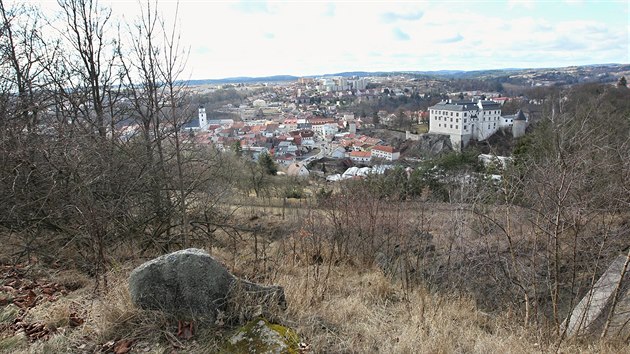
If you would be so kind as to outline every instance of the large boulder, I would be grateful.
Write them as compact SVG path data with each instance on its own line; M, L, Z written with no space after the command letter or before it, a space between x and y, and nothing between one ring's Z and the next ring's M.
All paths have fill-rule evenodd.
M129 279L129 289L133 303L143 309L163 311L180 317L203 318L213 322L219 310L224 311L230 297L235 294L234 289L240 290L239 297L244 292L249 300L257 301L261 305L284 305L284 291L282 287L276 286L267 287L239 279L233 275L221 264L204 251L199 249L187 249L165 255L149 261L141 265L131 272Z

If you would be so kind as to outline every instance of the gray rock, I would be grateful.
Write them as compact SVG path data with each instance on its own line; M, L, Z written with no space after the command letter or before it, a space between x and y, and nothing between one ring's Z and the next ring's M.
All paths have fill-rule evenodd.
M248 323L236 331L222 347L219 353L228 353L232 354L237 353L296 353L300 352L300 339L296 332L290 328L277 324L273 324L263 318L259 318Z
M444 135L429 133L419 134L413 143L409 144L404 155L414 157L432 157L447 153L454 151L449 135Z
M282 287L277 286L267 287L241 280L234 276L221 264L204 251L197 249L186 249L158 257L141 265L132 271L129 278L129 289L133 303L142 309L163 311L181 317L203 318L214 322L217 312L225 309L234 288L242 289L255 301L259 301L261 305L275 303L284 303L284 292Z

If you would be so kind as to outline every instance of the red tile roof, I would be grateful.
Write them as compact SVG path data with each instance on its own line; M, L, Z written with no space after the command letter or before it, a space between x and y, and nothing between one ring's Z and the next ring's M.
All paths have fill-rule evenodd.
M351 151L350 154L351 157L371 157L371 152L367 151Z
M394 153L395 151L394 147L388 146L377 145L372 148L372 150L377 150L389 153Z

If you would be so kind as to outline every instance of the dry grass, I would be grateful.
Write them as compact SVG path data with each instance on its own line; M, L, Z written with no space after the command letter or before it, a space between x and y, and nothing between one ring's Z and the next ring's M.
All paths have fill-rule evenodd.
M289 305L288 318L293 320L295 328L305 337L315 352L336 353L517 353L548 352L555 349L554 343L542 343L534 332L515 324L521 320L507 317L493 317L478 310L473 302L468 298L428 293L422 288L406 290L394 284L378 271L372 270L359 271L349 267L339 267L332 272L323 299L313 301L313 292L308 290L316 288L315 284L309 284L305 268L296 268L284 275L280 280L286 291ZM608 343L585 344L565 341L558 347L559 352L570 353L610 353L629 352L630 346Z
M317 282L314 277L316 266L284 267L278 275L277 283L285 287L288 309L277 316L280 321L294 328L315 353L523 353L555 351L554 342L542 343L536 334L516 324L520 321L507 316L495 317L478 311L472 300L462 297L428 293L423 288L405 289L373 269L360 270L347 265L333 266L326 282L320 277ZM180 347L175 353L208 353L216 351L223 339L229 332L229 328L198 328L194 341L180 341L173 335L176 331L175 320L158 312L137 310L132 304L127 289L126 279L128 268L109 275L112 283L106 295L93 296L90 288L79 289L56 302L39 306L29 313L29 319L43 321L60 329L49 341L30 344L21 341L2 352L10 353L86 353L100 350L108 342L123 339L134 339L134 349L154 353L166 352L175 345ZM629 344L601 343L590 344L564 341L558 351L564 353L617 353L630 351ZM78 310L86 320L85 324L74 329L67 327L67 315Z
M305 283L304 269L296 269L297 277L293 276L287 279L286 288L290 314L297 319L298 331L307 337L316 352L381 352L385 353L452 352L474 352L479 337L487 335L487 319L478 315L470 301L462 300L450 300L428 294L421 289L406 291L397 287L377 271L358 272L353 269L341 268L331 273L331 277L323 299L314 302L310 292L304 289L310 286ZM289 281L296 278L303 282Z
M508 313L492 315L480 311L472 299L461 295L430 292L423 286L408 288L386 277L377 269L353 265L349 262L328 265L328 258L321 264L305 264L310 255L304 255L296 261L285 244L269 241L264 262L253 259L251 236L244 233L236 254L231 247L217 247L209 249L212 255L225 264L238 275L284 286L288 307L287 311L277 311L271 317L293 328L311 348L312 353L530 353L534 352L587 353L613 353L630 352L629 343L564 341L557 345L555 338L522 326L522 318ZM49 278L73 291L55 302L40 304L28 313L29 320L42 322L58 330L50 340L30 343L18 338L4 347L0 340L0 353L91 353L101 351L104 345L123 339L134 339L133 352L164 353L215 353L233 328L223 327L199 326L192 340L184 341L176 338L177 320L159 312L139 310L133 306L127 288L127 277L134 264L120 263L108 274L109 284L107 291L101 294L93 294L91 279L77 271L53 273ZM71 329L68 320L70 313L78 313L86 322L82 325ZM439 229L446 218L437 213L431 221L432 226ZM230 237L218 235L214 247L221 243L229 245ZM441 242L439 230L435 230L437 242ZM254 263L259 268L258 274L251 269Z

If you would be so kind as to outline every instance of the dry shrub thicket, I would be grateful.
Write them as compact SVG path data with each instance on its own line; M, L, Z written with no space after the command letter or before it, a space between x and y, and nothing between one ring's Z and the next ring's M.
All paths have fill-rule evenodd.
M0 230L3 264L27 264L29 277L53 279L74 290L52 303L41 302L24 315L27 321L42 321L55 332L49 340L27 344L20 341L0 350L15 352L75 352L111 349L111 340L132 339L137 348L158 352L170 347L186 352L215 352L232 327L259 313L255 304L233 304L215 329L198 328L194 343L173 335L176 320L163 314L134 309L126 289L127 272L143 260L173 250L194 246L207 249L237 274L253 281L284 285L289 309L267 315L296 329L314 352L611 352L628 351L628 339L566 338L561 323L616 255L628 253L630 182L630 109L627 89L597 86L552 93L546 100L544 116L517 145L514 164L503 171L500 184L480 177L478 166L443 170L426 168L408 175L403 170L331 187L266 176L261 167L233 154L220 153L201 144L180 128L196 113L179 77L185 64L173 25L164 23L152 2L144 4L143 17L118 27L109 10L90 0L60 0L61 21L49 23L36 8L21 3L10 7L0 0ZM302 202L282 203L280 198L288 193L307 196ZM72 313L86 321L76 328L69 328L68 318Z

